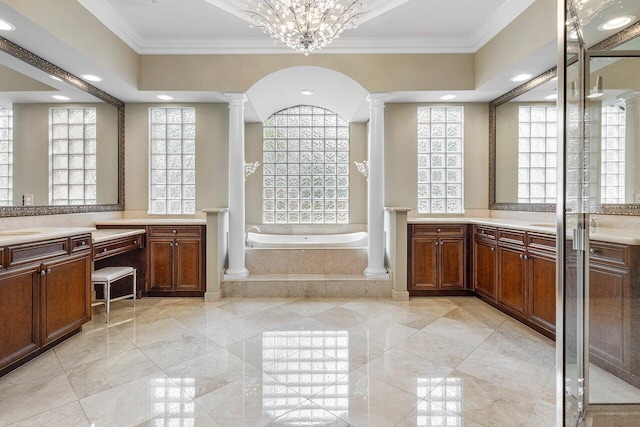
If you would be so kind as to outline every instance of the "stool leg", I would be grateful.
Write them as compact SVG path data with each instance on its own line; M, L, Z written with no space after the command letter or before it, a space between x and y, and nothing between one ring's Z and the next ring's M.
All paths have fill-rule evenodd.
M109 323L110 319L110 300L111 294L110 296L111 290L111 285L110 281L107 281L105 285L105 293L106 319L106 323Z
M137 306L136 305L136 297L137 287L136 283L137 273L137 269L134 269L133 272L133 307Z

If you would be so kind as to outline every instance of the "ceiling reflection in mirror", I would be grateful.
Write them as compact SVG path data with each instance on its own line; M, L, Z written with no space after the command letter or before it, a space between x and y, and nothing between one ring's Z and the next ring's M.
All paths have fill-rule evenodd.
M584 45L590 48L635 25L640 21L640 3L636 0L573 0L570 9L571 16L568 24L569 30L567 34L569 42L576 41L581 38Z
M118 108L68 83L24 62L5 52L0 52L0 207L43 206L115 205L119 203L119 113Z

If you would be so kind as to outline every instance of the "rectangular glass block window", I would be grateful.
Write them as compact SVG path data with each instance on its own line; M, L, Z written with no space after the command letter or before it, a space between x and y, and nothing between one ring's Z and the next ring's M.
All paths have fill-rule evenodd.
M418 107L418 198L418 213L464 213L464 205L463 170L464 160L463 150L464 140L463 124L464 112L463 107Z
M11 206L13 197L13 119L12 110L0 108L0 206Z
M617 106L604 106L602 110L601 151L601 203L618 204L625 203L625 134L626 114L624 110Z
M196 113L194 107L188 108L150 108L150 167L149 214L195 214L195 161Z
M557 111L556 107L536 106L520 106L519 110L518 133L518 203L555 203L556 199L557 179Z
M49 162L50 178L49 203L53 205L92 205L97 203L96 170L97 159L96 144L96 128L97 124L96 115L96 108L50 108L50 137Z
M349 222L349 124L331 111L318 107L300 105L277 112L263 123L263 223L268 224L319 224L338 223L345 224Z

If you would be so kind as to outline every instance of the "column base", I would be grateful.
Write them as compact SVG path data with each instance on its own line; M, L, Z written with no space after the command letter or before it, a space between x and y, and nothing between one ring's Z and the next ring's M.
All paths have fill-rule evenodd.
M244 279L248 278L250 274L249 270L243 267L242 268L236 269L227 269L225 272L224 276L224 280L233 280Z
M392 299L395 301L409 301L409 292L406 292L392 291Z
M217 302L221 300L223 295L222 291L218 291L212 292L214 291L208 291L210 292L205 292L204 297L204 301L207 302Z
M368 279L378 279L383 280L390 279L390 275L386 269L373 269L368 267L364 270L363 275Z

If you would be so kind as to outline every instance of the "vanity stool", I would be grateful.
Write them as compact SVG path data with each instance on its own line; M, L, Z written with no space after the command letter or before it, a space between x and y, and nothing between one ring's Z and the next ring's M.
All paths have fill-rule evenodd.
M92 285L103 285L103 294L104 300L92 303L92 307L99 305L104 304L106 308L106 323L109 323L110 311L110 302L129 298L133 297L133 305L135 308L136 292L136 269L132 267L122 266L116 267L107 267L96 270L92 273ZM111 283L132 275L133 281L132 293L130 294L111 299Z

